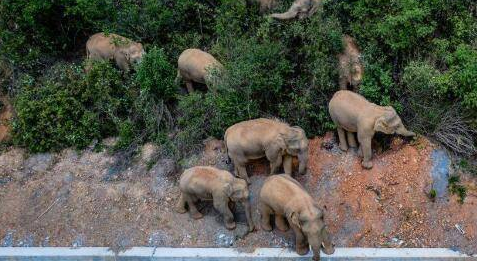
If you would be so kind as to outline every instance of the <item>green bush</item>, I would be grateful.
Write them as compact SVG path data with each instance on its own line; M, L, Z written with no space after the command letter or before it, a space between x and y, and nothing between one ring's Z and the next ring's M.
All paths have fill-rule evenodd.
M54 66L42 77L33 82L24 81L22 89L15 102L15 108L17 112L17 116L13 124L15 143L29 148L33 152L41 152L60 149L65 147L72 146L83 148L91 143L93 139L98 139L104 136L117 134L116 124L122 111L127 107L127 100L119 71L115 69L108 63L96 63L89 74L84 74L81 66L75 65L59 64Z
M177 89L174 83L176 72L175 68L168 62L163 50L156 47L154 47L145 55L141 63L138 67L135 76L136 81L140 87L140 92L149 94L157 98L165 101L169 101L173 99L177 93Z

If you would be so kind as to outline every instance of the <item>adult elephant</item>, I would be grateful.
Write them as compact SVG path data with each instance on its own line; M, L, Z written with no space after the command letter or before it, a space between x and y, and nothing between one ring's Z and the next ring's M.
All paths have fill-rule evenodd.
M295 233L296 245L295 243L296 252L300 255L308 254L310 246L313 252L313 260L320 260L320 250L322 250L327 254L333 254L335 250L330 236L325 226L323 210L319 208L309 193L295 180L287 175L274 175L266 179L260 191L259 198L259 209L261 216L261 227L266 231L271 231L272 227L270 221L270 216L274 214L276 227L280 230L287 231L289 228L285 221L286 219Z
M282 20L286 20L293 19L297 17L300 19L302 19L313 16L321 5L321 0L295 0L295 1L292 5L286 12L282 13L277 13L271 14L271 17L277 19Z
M299 163L299 174L305 174L308 162L308 140L303 129L299 127L292 127L285 123L278 120L260 118L252 120L240 122L228 128L225 133L224 139L228 155L234 163L236 174L250 183L248 175L246 171L246 163L250 160L265 157L270 161L271 174L274 174L283 163L284 170L285 174L292 175L292 157L298 157Z
M189 93L194 92L193 83L194 82L205 84L210 84L210 77L213 70L223 70L223 65L219 62L210 54L199 49L187 49L181 53L178 59L178 67L176 79L176 84L179 84L180 80L182 80L186 83L186 87Z
M405 136L415 136L415 133L406 129L393 107L389 106L380 106L366 100L363 96L348 90L340 90L334 94L329 103L329 112L333 121L337 126L338 135L339 137L340 149L344 151L348 150L348 147L357 147L357 143L354 134L356 131L359 144L360 144L359 153L363 155L362 166L367 169L371 169L373 165L371 161L372 156L371 141L376 131L388 134L397 134Z
M113 34L97 33L90 37L86 44L87 60L114 60L117 66L122 70L127 72L133 64L138 63L142 60L142 58L145 53L144 49L141 43L138 43L117 34ZM90 64L86 69L88 71L90 68Z

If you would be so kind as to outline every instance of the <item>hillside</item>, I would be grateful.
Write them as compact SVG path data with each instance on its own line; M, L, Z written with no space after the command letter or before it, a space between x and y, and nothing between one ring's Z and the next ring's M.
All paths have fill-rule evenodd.
M130 167L118 173L114 169L114 157L105 151L95 152L90 149L79 151L67 149L59 153L34 154L28 155L23 149L11 148L0 155L0 170L3 174L0 185L0 224L0 245L5 246L109 246L116 250L133 246L167 246L196 247L231 246L249 249L256 247L289 247L294 244L292 232L283 233L276 230L270 233L259 230L247 235L244 214L238 205L237 216L239 223L236 230L230 232L224 228L220 215L207 203L201 204L201 210L206 216L201 220L193 220L186 214L179 214L173 211L178 195L177 181L179 176L172 160L160 159L151 167L147 166L158 147L148 144L142 147L142 152ZM363 170L354 152L344 153L340 152L332 136L328 135L324 138L316 138L310 141L310 174L296 177L310 192L325 210L325 220L337 246L342 247L451 247L467 253L475 253L477 232L477 191L474 180L464 175L462 182L469 187L468 195L463 204L458 203L458 197L447 193L447 189L440 191L434 202L427 196L432 187L440 186L431 176L437 171L444 171L441 175L454 170L446 157L436 158L432 155L443 151L422 137L411 144L396 139L390 149L378 154L375 158L375 167L371 170ZM204 164L227 168L226 159L219 141L209 139L202 153L184 162L186 166L200 165ZM264 161L256 161L250 167L252 183L251 190L252 206L256 206L257 192L267 175L269 165ZM259 217L257 209L253 209L253 217L256 223ZM110 146L114 140L104 142Z

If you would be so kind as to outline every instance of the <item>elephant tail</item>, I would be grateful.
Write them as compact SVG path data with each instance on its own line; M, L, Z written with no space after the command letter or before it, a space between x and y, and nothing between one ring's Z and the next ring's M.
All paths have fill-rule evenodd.
M179 69L178 68L177 73L175 80L175 84L178 85L179 85L181 80L182 80L182 77Z
M224 137L224 144L225 152L227 156L226 164L231 164L231 159L228 153L227 140L227 132L225 132Z

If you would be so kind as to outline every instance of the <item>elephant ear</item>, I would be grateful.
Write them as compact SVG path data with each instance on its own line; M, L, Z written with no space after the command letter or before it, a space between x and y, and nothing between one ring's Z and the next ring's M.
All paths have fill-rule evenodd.
M304 134L303 136L304 131L301 128L297 127L291 127L288 132L284 136L284 138L287 148L292 149L300 149L301 143L301 139L302 141Z
M288 218L291 222L293 224L299 228L301 229L301 226L299 218L299 213L295 212L293 212L288 215Z
M129 48L121 48L119 51L119 53L123 55L129 63L130 59L130 57Z
M377 118L375 122L374 129L376 131L382 132L386 134L393 134L395 131L391 123L396 119L397 115L397 114L393 108L389 106L385 107L384 106L385 111L382 115Z
M234 192L232 184L228 183L227 182L224 186L224 193L229 197L231 197L232 196Z

